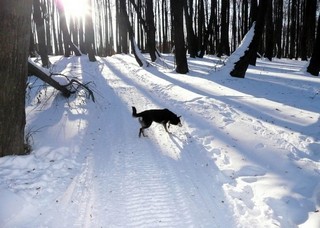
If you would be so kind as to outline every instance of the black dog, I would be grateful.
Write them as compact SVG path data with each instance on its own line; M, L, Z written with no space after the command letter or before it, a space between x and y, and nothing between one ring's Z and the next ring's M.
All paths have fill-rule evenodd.
M166 131L166 132L170 133L167 128L167 123L169 124L168 127L172 124L175 125L182 126L180 119L181 116L178 116L169 110L167 109L156 109L148 110L138 113L135 107L132 107L132 116L137 118L138 117L139 117L139 121L141 125L141 127L139 133L139 137L141 137L141 133L145 138L144 129L145 129L150 127L153 121L159 123L161 123L164 127Z

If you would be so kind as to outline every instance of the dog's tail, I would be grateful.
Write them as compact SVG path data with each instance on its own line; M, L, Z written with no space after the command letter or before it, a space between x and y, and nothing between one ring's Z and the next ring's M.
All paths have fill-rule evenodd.
M137 111L135 107L133 105L132 107L132 116L136 118L140 116L137 115Z

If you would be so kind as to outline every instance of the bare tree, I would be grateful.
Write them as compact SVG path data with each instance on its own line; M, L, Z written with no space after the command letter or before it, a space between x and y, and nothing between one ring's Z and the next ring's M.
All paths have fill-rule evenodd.
M129 35L130 42L131 44L131 48L135 57L136 60L140 67L148 65L144 59L140 54L140 52L137 47L136 41L135 41L133 29L129 19L125 5L122 5L120 11L121 9L121 18L123 19L126 30L126 31Z
M273 14L272 16L273 11L272 4L269 4L267 9L266 22L266 27L265 46L265 57L271 61L272 61L273 56L274 44L274 31Z
M297 0L292 0L291 9L290 27L290 43L289 54L289 58L293 59L296 55L296 46L297 42L296 38L297 24Z
M188 50L191 58L195 58L197 55L198 50L197 45L197 38L194 31L193 26L193 0L188 0L184 1L184 9L186 25L187 35L187 40Z
M260 43L263 32L265 21L266 10L268 6L268 4L271 4L271 0L263 0L265 1L260 1L258 14L257 19L255 26L255 30L253 38L248 48L249 49L244 52L244 56L240 57L239 61L235 63L235 65L233 69L230 73L231 76L235 77L244 78L245 76L246 71L252 59L256 59L256 58L258 47Z
M312 57L311 57L309 66L307 68L307 72L311 73L312 75L317 76L319 75L320 67L320 14L318 18L317 35L316 40L314 45Z
M276 56L277 58L281 58L282 56L282 51L283 53L282 46L283 22L283 0L275 0L275 33L276 51Z
M37 34L38 42L39 52L41 59L42 62L42 66L48 68L50 65L49 61L47 48L46 43L46 38L44 20L43 14L41 11L40 4L40 0L33 0L33 19L36 25Z
M155 40L155 30L156 32L154 21L153 2L153 0L146 0L146 16L147 40L147 44L148 50L150 54L152 62L154 62L157 58L156 54L156 50L155 45L156 47Z
M189 71L186 57L186 53L184 37L183 24L183 0L172 0L170 1L171 7L171 11L173 15L174 38L175 49L176 67L176 72L178 73L185 74Z
M74 44L71 39L70 33L67 26L67 20L66 22L65 12L63 4L59 1L57 1L57 9L58 7L60 26L62 31L63 37L64 53L65 57L69 57L72 50L77 56L81 56L81 52L79 50Z
M149 52L151 59L152 63L153 62L157 59L155 33L156 31L154 19L153 4L153 0L146 0L145 5L145 20L142 15L141 8L136 4L134 0L130 0L131 3L135 9L136 12L139 20L138 20L146 32L147 40L147 48Z
M312 50L312 46L314 41L315 29L316 25L315 24L316 20L317 2L316 0L306 0L304 1L303 18L303 24L300 38L301 42L300 55L302 60L307 60L308 56L309 57Z
M18 155L25 153L24 135L25 121L25 94L27 70L27 61L29 50L29 42L30 36L32 0L2 0L0 10L0 63L0 78L6 83L0 83L0 152L0 156L11 155L15 154Z
M222 56L223 54L230 55L229 36L229 15L230 5L229 1L222 1L221 10L221 31L220 44L218 50L218 56Z
M94 36L93 21L92 16L93 18L92 11L92 4L91 0L87 0L87 3L89 7L89 11L85 19L85 37L86 51L88 54L89 61L94 62L96 61L95 54L95 47Z

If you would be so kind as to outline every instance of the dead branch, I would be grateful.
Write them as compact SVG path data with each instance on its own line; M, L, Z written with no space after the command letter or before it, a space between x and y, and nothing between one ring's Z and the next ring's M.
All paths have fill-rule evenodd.
M38 78L47 83L51 86L58 90L66 97L70 97L70 95L76 93L79 89L79 87L85 89L88 95L88 98L91 98L92 101L95 102L95 98L93 92L87 85L91 82L84 84L82 83L77 80L73 79L70 80L67 76L59 73L54 73L46 72L46 69L43 69L35 64L32 60L28 59L28 71L29 75L33 75ZM51 77L54 75L60 75L65 77L68 82L67 84L63 85L62 85ZM77 87L74 86L76 83Z

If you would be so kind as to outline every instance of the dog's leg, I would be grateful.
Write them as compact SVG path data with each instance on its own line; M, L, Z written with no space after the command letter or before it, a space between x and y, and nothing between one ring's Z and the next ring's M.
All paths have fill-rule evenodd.
M167 126L167 122L163 122L162 124L164 127L166 132L170 134L172 134L168 131Z
M141 137L141 133L145 138L146 136L144 133L144 129L146 129L150 127L152 123L152 120L142 118L141 116L139 119L139 121L141 125L141 127L139 133L139 137Z
M147 137L146 136L144 133L144 128L140 128L139 135L140 138L142 133L143 137Z

